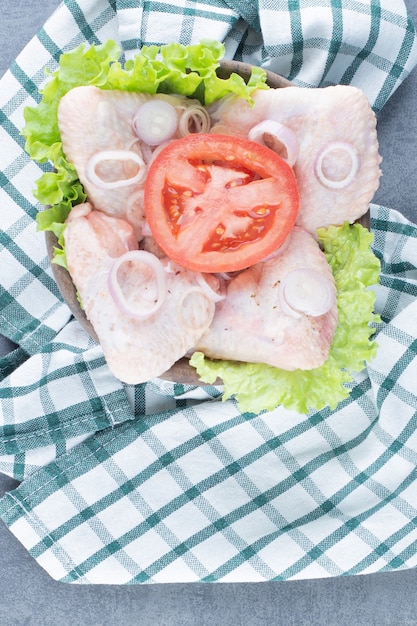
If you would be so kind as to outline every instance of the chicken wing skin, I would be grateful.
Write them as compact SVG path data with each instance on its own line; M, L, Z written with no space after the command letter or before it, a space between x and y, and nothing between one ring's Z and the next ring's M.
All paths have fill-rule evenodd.
M70 274L79 292L86 315L93 325L110 369L115 376L125 383L138 384L160 376L195 346L202 333L206 331L214 316L215 304L202 286L201 276L172 264L166 257L158 260L166 280L166 297L160 309L146 319L140 320L125 314L116 303L109 285L109 274L116 259L126 252L136 250L138 246L131 227L124 220L104 215L100 212L92 210L89 204L77 206L71 213L65 232L66 253ZM120 281L126 299L139 308L148 305L154 286L144 270L140 272L133 266L127 265Z
M228 96L214 105L210 110L213 122L211 132L232 134L246 138L251 129L265 120L272 120L280 123L292 131L298 144L298 157L293 167L300 194L300 207L297 223L311 232L315 232L316 228L342 224L346 221L352 223L366 212L379 185L381 158L379 154L376 130L376 118L363 92L353 86L332 86L316 89L289 87L277 89L259 90L254 94L254 107L235 96ZM345 177L347 185L341 184Z
M160 94L156 96L151 94L112 90L103 90L93 86L81 86L72 89L61 98L58 109L58 122L64 153L68 161L73 164L90 201L95 208L110 215L128 218L130 222L135 222L136 230L140 228L140 221L145 219L142 199L140 191L144 184L144 179L139 183L134 183L112 189L102 188L88 176L89 161L98 154L107 151L125 151L133 153L133 157L122 160L111 159L101 161L98 167L99 177L106 182L133 179L138 172L139 167L137 157L143 161L145 172L153 150L157 148L144 145L135 132L134 119L140 107L153 99L164 100L173 106L177 113L178 121L178 128L174 137L178 137L187 132L184 124L192 126L193 118L192 112L202 108L198 101L181 96ZM132 215L132 209L137 209L138 215Z
M215 317L209 329L198 341L196 349L202 351L206 356L217 359L228 359L249 362L259 362L289 370L301 369L305 370L319 367L327 358L337 323L337 313L336 292L333 276L324 255L313 236L300 227L295 226L282 253L267 261L259 263L240 273L229 281L226 294L226 298L217 305ZM317 316L288 312L280 302L279 293L280 285L284 279L294 271L303 269L316 271L327 281L333 293L333 304L325 314Z

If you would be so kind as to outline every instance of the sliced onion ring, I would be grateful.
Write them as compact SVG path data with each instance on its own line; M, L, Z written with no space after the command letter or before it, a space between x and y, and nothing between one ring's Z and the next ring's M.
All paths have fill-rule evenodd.
M168 140L168 141L161 144L153 149L149 158L149 159L147 163L149 167L150 166L163 149L170 144L173 140Z
M131 250L117 258L112 265L108 277L108 284L110 293L114 301L120 310L129 317L139 320L145 320L149 318L158 311L165 300L167 292L167 288L165 272L162 264L158 258L153 254L143 250ZM125 263L130 261L136 261L148 265L152 270L155 278L157 290L157 297L153 305L143 310L138 310L129 305L124 295L119 282L117 274L120 267Z
M278 290L278 300L284 313L297 317L303 314L316 317L326 314L330 310L334 303L335 299L335 293L334 286L330 280L319 272L312 269L307 268L293 270L286 275L280 283Z
M146 143L152 146L160 145L173 137L178 127L178 117L175 108L168 102L162 99L154 98L140 106L133 120L133 127L138 137Z
M298 140L294 132L288 127L278 121L267 119L252 127L248 134L248 139L264 145L276 152L292 167L297 160L299 152L299 147ZM287 153L283 154L283 149Z
M86 167L86 177L91 183L102 189L115 189L119 187L129 186L136 183L139 184L143 182L146 172L146 168L143 160L137 153L130 150L104 150L93 155L89 160ZM138 166L138 170L134 177L126 179L121 179L114 181L106 181L99 177L96 171L97 165L103 161L134 161Z
M199 272L196 275L196 279L198 283L202 289L209 299L216 303L222 301L226 296L223 282L220 278L212 274L205 275ZM212 288L208 281L210 279L217 282L218 286L218 291Z
M184 329L191 332L200 332L201 334L207 330L213 318L215 304L210 296L208 296L207 292L196 285L197 286L192 286L186 291L181 294L182 296L177 305L178 319ZM201 296L207 304L207 314L204 318L200 315L195 318L195 323L192 323L192 317L189 316L187 320L184 312L186 303L188 299L194 295Z
M183 137L193 133L206 133L209 131L211 123L209 113L204 107L196 105L189 105L180 116L179 125L179 134Z
M330 142L318 153L314 168L315 174L319 182L324 186L331 189L342 189L347 187L350 183L354 181L358 173L360 166L360 158L356 150L351 144L341 141L336 142ZM340 179L335 178L333 179L328 177L323 170L324 159L327 157L331 158L331 152L343 151L350 157L350 168L346 175Z

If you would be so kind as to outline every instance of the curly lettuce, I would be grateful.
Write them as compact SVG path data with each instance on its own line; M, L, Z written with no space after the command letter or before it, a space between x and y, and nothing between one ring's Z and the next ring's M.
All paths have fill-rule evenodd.
M333 226L318 230L318 237L334 276L337 290L338 324L327 361L320 367L312 370L289 371L258 363L247 363L225 360L213 360L206 358L202 352L194 352L189 363L194 366L202 382L214 384L217 378L221 378L224 385L223 401L235 396L241 411L258 413L264 410L273 410L279 405L302 414L328 406L333 409L350 394L349 383L353 380L352 373L361 371L376 354L377 344L373 336L380 319L374 312L375 294L371 287L379 282L380 262L371 249L373 235L359 224L351 225L347 223L342 226Z

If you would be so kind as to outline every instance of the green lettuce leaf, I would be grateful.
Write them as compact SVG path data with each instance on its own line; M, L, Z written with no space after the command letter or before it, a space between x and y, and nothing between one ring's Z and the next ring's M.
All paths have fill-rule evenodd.
M87 47L83 44L72 50L61 55L58 69L49 75L49 79L41 92L41 100L36 106L26 107L24 112L25 124L22 133L25 138L25 149L32 159L40 163L50 163L50 168L36 182L35 197L43 205L49 208L37 214L37 230L51 230L62 235L59 225L63 223L72 207L85 201L86 197L74 167L67 161L63 152L58 124L57 113L60 99L72 88L87 85L93 85L105 90L122 90L151 93L174 93L198 98L204 104L209 104L225 95L235 93L250 102L253 89L266 88L266 74L261 68L255 68L247 84L239 75L233 74L227 79L218 78L216 71L225 52L224 44L207 39L198 44L186 46L176 43L171 43L164 46L153 46L143 47L134 58L122 65L120 61L120 49L114 41L109 40L100 45ZM62 253L57 248L58 262L62 264Z
M217 378L221 378L224 385L223 401L235 396L241 411L258 413L264 410L272 410L280 405L303 414L329 406L332 410L350 394L349 386L354 372L358 372L376 355L377 345L373 337L380 317L374 313L375 293L369 288L378 283L380 272L380 262L371 249L373 235L359 224L346 224L318 230L318 237L334 276L337 289L338 323L328 358L321 367L311 370L288 371L261 364L210 360L200 352L194 352L189 363L195 367L201 381L214 385Z

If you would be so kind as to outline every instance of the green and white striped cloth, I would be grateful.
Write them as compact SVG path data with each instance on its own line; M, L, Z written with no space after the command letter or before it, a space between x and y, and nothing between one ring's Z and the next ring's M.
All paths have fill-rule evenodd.
M381 283L376 289L376 307L383 320L378 331L379 354L355 380L350 397L335 411L324 410L304 416L281 409L259 415L240 413L234 401L221 402L218 387L197 388L156 380L135 387L123 385L110 374L100 349L75 322L60 299L47 261L44 239L35 229L36 204L31 193L42 168L27 158L21 133L24 107L39 101L38 89L45 79L45 69L54 70L61 52L84 42L95 43L116 38L128 58L139 45L176 40L186 44L208 37L225 41L228 57L260 64L287 76L298 85L321 86L342 82L362 87L377 112L417 63L416 33L402 1L382 0L260 0L152 1L128 0L66 0L19 56L0 83L0 331L19 346L0 361L0 471L22 482L0 501L0 517L42 567L56 580L86 584L122 584L207 581L266 581L387 571L417 567L417 227L392 210L371 206L374 249L382 263Z

